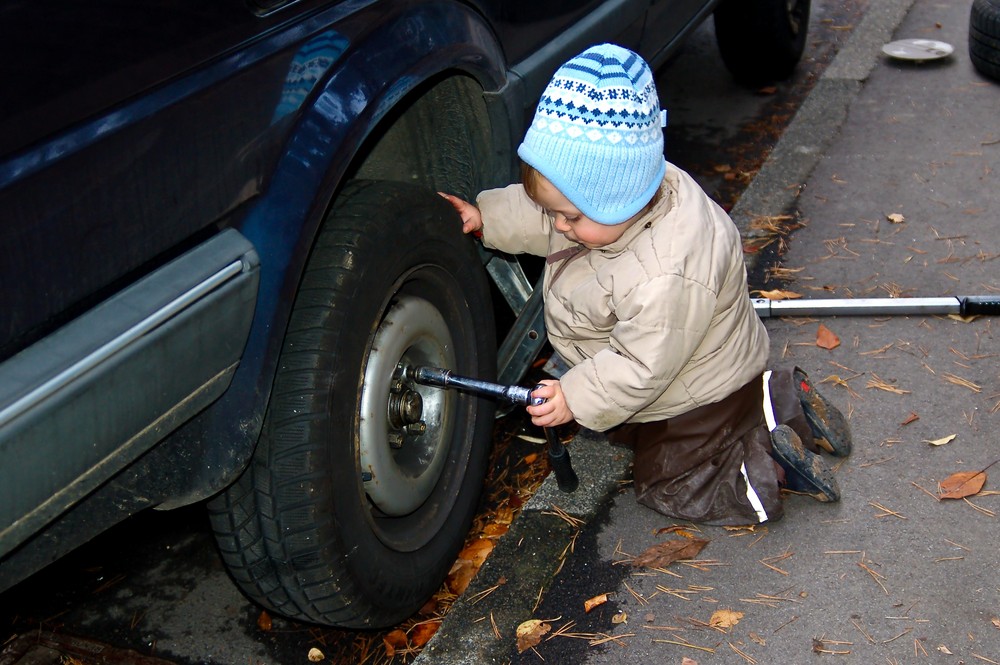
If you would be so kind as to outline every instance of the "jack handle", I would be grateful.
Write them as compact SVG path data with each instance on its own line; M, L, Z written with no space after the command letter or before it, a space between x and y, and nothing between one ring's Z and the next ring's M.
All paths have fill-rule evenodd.
M527 406L544 403L545 399L532 397L532 392L543 384L539 384L530 389L521 386L499 384L454 374L449 370L418 365L410 370L409 377L417 383L424 385L446 388L452 388L479 396L504 400L512 404ZM547 443L549 460L560 490L567 493L575 491L579 483L579 479L572 467L570 453L552 428L544 427L544 431Z

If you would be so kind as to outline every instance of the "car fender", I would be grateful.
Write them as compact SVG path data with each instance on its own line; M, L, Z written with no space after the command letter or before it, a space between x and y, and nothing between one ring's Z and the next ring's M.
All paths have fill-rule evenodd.
M307 257L319 227L339 188L366 141L399 103L423 83L450 70L472 76L488 92L495 93L504 86L506 75L502 53L493 33L470 8L452 3L434 2L399 10L393 22L380 15L378 30L341 35L343 52L327 72L319 91L299 109L288 113L295 123L284 150L262 194L235 227L255 246L260 256L260 284L252 327L241 362L226 393L209 409L175 433L169 458L190 460L188 473L173 474L175 482L161 508L171 508L200 500L227 486L246 466L259 435L288 318ZM177 455L177 446L188 450L189 454Z

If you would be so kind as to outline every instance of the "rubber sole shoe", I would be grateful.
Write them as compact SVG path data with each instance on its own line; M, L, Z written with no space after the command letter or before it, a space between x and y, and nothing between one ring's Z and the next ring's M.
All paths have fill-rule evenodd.
M793 379L798 397L809 425L813 433L815 443L823 450L835 456L844 457L852 452L852 437L849 424L845 416L816 389L802 370L796 368L793 373Z
M787 425L781 424L771 431L772 455L785 472L785 489L799 493L806 494L821 502L837 502L840 497L839 487L832 472L825 464L819 455L806 449L798 435Z

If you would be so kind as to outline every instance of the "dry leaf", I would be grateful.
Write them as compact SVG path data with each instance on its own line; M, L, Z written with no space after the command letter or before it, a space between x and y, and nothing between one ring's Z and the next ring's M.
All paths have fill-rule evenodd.
M518 652L522 653L526 650L537 645L540 642L543 635L551 630L551 625L540 620L532 619L520 624L516 630Z
M681 665L698 665L698 662L692 659L687 657L683 657L681 663Z
M680 560L693 559L710 541L699 539L691 539L687 540L673 539L651 546L632 561L632 565L653 568L663 568L676 561Z
M957 434L953 434L938 439L932 440L925 440L925 442L931 445L935 446L939 446L944 445L954 440L957 436Z
M393 657L397 650L406 650L408 642L406 633L403 630L397 629L383 636L383 642L388 656Z
M414 648L423 648L427 643L440 627L442 621L428 621L414 626L410 634L410 640Z
M939 483L939 498L944 499L960 499L977 494L983 487L987 479L986 473L979 471L966 471L964 472L957 472L949 476L944 480Z
M608 601L608 597L607 593L603 593L586 600L584 603L585 612L589 613L593 609L607 602Z
M462 595L468 587L478 570L478 568L467 561L457 561L453 567L447 579L448 588L456 595Z
M686 538L693 538L694 536L690 530L680 525L672 525L672 526L660 528L655 531L653 535L661 535L667 533L676 533Z
M272 630L272 620L269 614L265 611L261 611L257 619L257 625L259 629L266 632Z
M616 614L612 617L612 624L623 624L627 623L627 613L623 611Z
M816 339L816 345L824 349L832 350L840 345L840 341L839 337L822 324L819 324Z
M711 627L725 630L735 626L744 615L744 613L727 609L721 609L714 612L711 616L709 623Z
M802 297L802 295L798 293L790 291L778 289L763 291L757 291L760 297L773 300L797 299Z
M310 662L320 662L325 659L325 654L319 649L314 647L309 649L307 657Z
M900 425L903 426L907 425L919 419L919 416L915 413L911 412L908 417L901 422Z
M885 215L888 221L894 224L899 224L904 222L905 218L902 214L898 213L893 213Z
M998 629L1000 629L1000 617L995 617L991 619L991 623Z
M497 538L509 531L509 525L500 523L491 523L484 526L482 532L483 535L488 538Z
M495 546L495 542L488 539L479 538L468 544L459 554L458 558L472 563L476 568L481 567Z
M530 465L534 463L538 458L538 453L530 453L523 458L523 460L526 465Z

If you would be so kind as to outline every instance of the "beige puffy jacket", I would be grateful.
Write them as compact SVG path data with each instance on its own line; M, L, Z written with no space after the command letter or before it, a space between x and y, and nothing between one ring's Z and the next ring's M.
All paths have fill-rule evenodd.
M520 184L481 193L477 201L484 219L483 240L486 246L512 254L527 253L548 257L545 272L545 321L549 340L556 352L573 367L560 379L568 404L580 425L602 432L625 422L646 422L666 419L721 400L761 374L768 360L768 336L749 299L740 233L727 215L688 174L668 163L660 201L615 243L566 258L578 246L553 230L551 218L528 198Z

